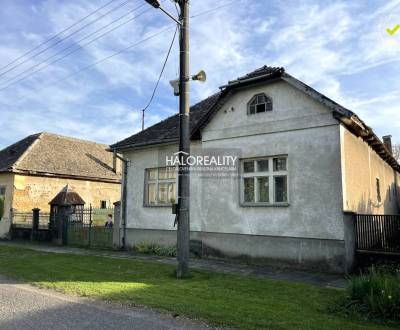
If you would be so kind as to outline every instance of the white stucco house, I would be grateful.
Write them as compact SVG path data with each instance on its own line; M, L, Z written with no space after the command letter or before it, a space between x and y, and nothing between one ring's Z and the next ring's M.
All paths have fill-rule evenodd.
M191 107L191 154L232 152L238 157L234 175L222 176L203 175L196 173L191 174L190 204L191 239L204 255L242 257L342 272L352 265L351 219L347 212L379 214L397 214L399 209L398 199L400 166L391 154L390 138L386 136L384 144L358 116L286 73L284 69L264 66L221 87L221 91ZM123 154L129 161L126 179L126 221L123 240L126 246L133 246L141 242L154 242L165 245L176 244L175 216L171 213L171 205L176 199L177 178L175 169L166 166L168 157L178 151L178 114L110 146L110 149Z

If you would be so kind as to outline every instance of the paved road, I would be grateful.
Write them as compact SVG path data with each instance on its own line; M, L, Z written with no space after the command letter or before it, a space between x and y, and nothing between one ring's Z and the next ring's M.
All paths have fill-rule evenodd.
M157 329L210 329L206 325L182 318L159 313L143 308L132 308L114 304L89 300L82 298L67 296L52 291L39 289L26 284L21 284L0 276L0 329L14 330L27 329L35 330L56 329L72 329L76 330L83 329Z

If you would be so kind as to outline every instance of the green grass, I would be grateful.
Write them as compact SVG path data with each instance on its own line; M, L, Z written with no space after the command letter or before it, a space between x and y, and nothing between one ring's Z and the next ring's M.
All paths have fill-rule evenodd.
M65 293L152 307L158 309L205 320L213 324L248 329L264 328L273 329L389 329L391 327L365 321L342 317L328 312L329 308L343 293L337 290L320 288L309 285L285 282L192 270L192 278L184 280L176 280L173 275L174 267L157 263L132 260L125 260L100 257L45 253L14 247L0 246L0 273L42 287L51 288Z

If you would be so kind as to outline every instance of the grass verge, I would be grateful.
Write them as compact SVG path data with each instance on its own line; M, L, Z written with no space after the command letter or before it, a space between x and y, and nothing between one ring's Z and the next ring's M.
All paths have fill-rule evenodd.
M366 321L342 317L328 312L329 307L344 293L337 290L320 288L309 285L215 273L193 270L191 279L178 280L173 277L174 266L134 260L125 260L100 257L47 253L21 248L0 246L0 273L42 287L54 289L65 293L150 307L208 321L210 324L246 329L388 329L392 327Z

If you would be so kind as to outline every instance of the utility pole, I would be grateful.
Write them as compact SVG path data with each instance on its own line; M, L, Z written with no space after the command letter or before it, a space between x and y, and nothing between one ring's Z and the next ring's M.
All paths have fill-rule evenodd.
M177 256L178 264L176 272L177 278L183 278L189 276L190 230L190 170L186 161L190 151L190 143L189 96L190 92L189 87L190 83L189 68L189 0L174 0L180 6L180 16L178 21L170 14L162 8L158 0L144 0L149 4L162 11L169 17L173 19L179 26L180 38L180 66L179 89L179 146L180 164L178 168L178 196L177 215L178 219L177 242Z
M189 0L179 0L180 12L180 69L179 108L179 145L180 163L178 171L178 207L177 211L178 219L177 246L177 256L178 260L177 275L178 279L189 275L190 232L190 170L186 161L190 151L190 109L189 105L190 97L189 56Z

